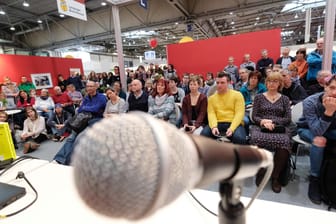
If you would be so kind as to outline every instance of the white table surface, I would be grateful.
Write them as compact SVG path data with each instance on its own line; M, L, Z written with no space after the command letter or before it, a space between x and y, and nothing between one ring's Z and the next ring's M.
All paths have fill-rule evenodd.
M0 224L35 223L33 224L46 223L56 224L64 223L99 224L110 223L134 223L129 221L113 219L101 215L96 213L85 205L77 193L73 179L73 171L72 167L64 166L50 163L31 161L32 167L27 167L26 175L29 180L37 190L39 194L39 198L35 204L23 212L15 216L0 220ZM307 208L267 201L260 200L256 200L246 214L246 223L270 223L274 224L281 223L327 224L336 223L336 213L326 211ZM165 224L181 223L204 224L218 223L217 217L208 213L195 202L187 192L172 203L157 212L154 215L135 223L146 224L156 223ZM8 173L7 177L1 177L0 181L8 180L8 182L16 185L25 186L28 192L26 196L5 208L0 211L1 215L14 211L33 200L34 194L23 180L17 180L10 178L15 172L14 170L10 176ZM219 193L202 190L193 190L194 195L208 208L216 213L219 200ZM242 201L246 204L248 198L242 198ZM23 170L29 163L21 165Z

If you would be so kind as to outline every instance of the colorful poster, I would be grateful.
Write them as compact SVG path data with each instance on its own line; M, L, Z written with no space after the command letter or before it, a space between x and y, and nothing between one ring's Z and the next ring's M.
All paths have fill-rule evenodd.
M85 0L57 0L58 12L61 14L67 15L78 19L85 20L86 22L87 18L85 4Z

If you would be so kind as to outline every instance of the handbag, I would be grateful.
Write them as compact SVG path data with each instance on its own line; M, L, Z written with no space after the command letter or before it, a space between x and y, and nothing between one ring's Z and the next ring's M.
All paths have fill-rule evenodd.
M284 133L286 132L286 128L282 125L275 125L274 129L272 130L270 130L263 126L261 128L261 132L268 133Z
M92 114L87 112L81 112L81 113L74 114L76 115L68 122L69 127L78 134L79 133L83 131L88 125L89 120L92 118Z

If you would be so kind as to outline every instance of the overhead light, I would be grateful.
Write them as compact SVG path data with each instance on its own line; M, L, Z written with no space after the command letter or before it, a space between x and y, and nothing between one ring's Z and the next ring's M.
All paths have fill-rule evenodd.
M15 27L13 26L11 26L10 29L11 31L15 31Z
M230 12L230 15L233 15L233 12Z
M25 0L24 0L22 4L24 7L29 7L31 5Z
M296 13L294 17L296 20L298 18L298 14Z
M63 14L58 15L62 18L64 18L66 16Z
M257 26L259 24L256 22L255 21L254 26Z
M260 18L261 17L256 17L256 20L259 20Z
M326 13L326 9L324 9L323 12L324 15Z
M289 23L287 23L286 25L288 28L289 24Z
M7 13L2 9L0 9L0 15L5 15Z
M107 3L103 1L104 2L101 2L102 7L103 6L106 6L107 4Z
M231 25L234 25L236 23L233 21L232 20Z
M235 26L232 26L232 29L235 29Z
M40 18L39 20L38 18L37 23L42 24L43 22Z

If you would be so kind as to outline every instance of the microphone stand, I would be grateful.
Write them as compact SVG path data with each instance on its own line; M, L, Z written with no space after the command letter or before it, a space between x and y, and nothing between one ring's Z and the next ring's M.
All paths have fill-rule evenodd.
M245 224L246 220L245 213L245 209L244 205L240 200L242 189L243 180L239 180L234 182L232 181L226 182L228 181L221 181L219 184L219 192L221 197L221 201L219 203L218 210L219 224Z

